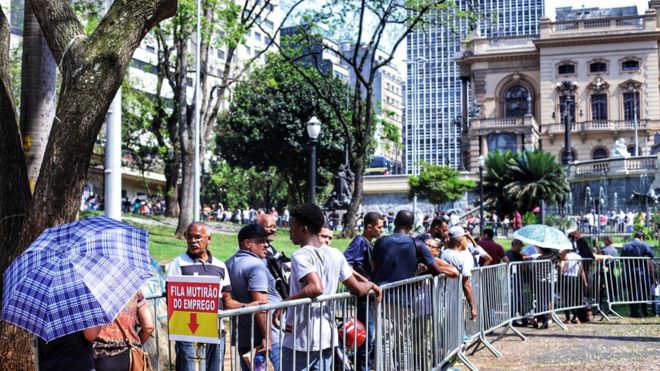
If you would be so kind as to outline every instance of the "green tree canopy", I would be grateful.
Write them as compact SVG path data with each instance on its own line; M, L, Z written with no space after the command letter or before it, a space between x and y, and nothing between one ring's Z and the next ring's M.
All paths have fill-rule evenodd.
M230 108L224 113L220 115L216 133L218 153L229 165L249 169L254 167L259 172L267 171L271 166L276 167L278 173L286 179L290 193L297 196L297 201L303 201L307 187L308 161L306 122L315 115L322 123L322 127L317 151L318 157L318 168L317 183L320 191L331 182L332 176L337 170L344 159L344 146L346 134L342 126L338 124L333 110L324 100L320 99L313 89L291 65L283 61L278 56L270 55L265 66L254 70L246 80L237 85ZM339 80L335 79L331 88L336 90L346 106L347 87ZM313 75L320 79L318 72L312 71Z
M420 176L413 176L409 178L409 198L411 198L416 194L420 197L427 199L434 204L443 204L449 201L460 199L464 194L468 190L475 187L475 183L471 180L464 180L459 178L460 174L459 172L443 165L435 165L423 162L421 166Z

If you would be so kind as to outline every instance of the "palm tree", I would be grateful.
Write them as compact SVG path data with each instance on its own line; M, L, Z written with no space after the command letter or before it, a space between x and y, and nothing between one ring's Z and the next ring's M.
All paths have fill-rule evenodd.
M569 185L561 165L555 161L554 155L540 150L533 151L525 151L520 153L512 159L508 167L509 182L503 188L504 192L508 194L512 203L521 210L530 210L539 205L542 199L549 204L554 204L557 202L562 202L570 191Z
M508 169L513 160L518 157L518 154L510 151L501 151L497 150L488 154L485 161L486 172L483 179L484 195L484 205L488 208L494 208L498 213L507 214L514 210L513 202L509 193L504 191L504 187L512 181Z

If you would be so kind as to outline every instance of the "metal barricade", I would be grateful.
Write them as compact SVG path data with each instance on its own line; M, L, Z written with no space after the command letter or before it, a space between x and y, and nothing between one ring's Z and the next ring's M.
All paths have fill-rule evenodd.
M438 361L436 357L437 353L434 348L437 343L435 336L434 326L436 322L434 314L438 311L433 309L436 301L432 295L435 281L432 276L421 276L381 286L383 293L383 299L377 307L376 336L376 370L431 370Z
M144 350L149 354L152 368L158 371L170 368L171 360L170 346L168 338L167 327L167 301L165 293L158 295L144 296L153 314L154 322L154 330L149 340L143 346ZM167 352L164 356L162 351L166 348ZM166 333L161 333L162 330Z
M617 257L610 260L604 268L605 289L607 296L607 309L616 316L621 317L612 307L615 305L630 304L631 315L635 316L646 312L646 304L653 304L653 297L652 292L653 284L658 281L657 261L646 257Z
M439 276L434 278L433 292L435 315L436 320L434 330L436 342L436 364L439 368L448 363L451 359L455 357L462 347L463 331L463 325L461 321L463 313L462 304L462 291L460 279L451 279L444 276Z
M518 320L536 319L545 324L549 323L550 319L554 320L562 329L567 329L562 322L558 320L554 311L555 286L557 283L557 271L553 262L549 260L536 260L524 262L513 262L508 265L508 274L510 286L511 319L509 323L509 328L513 329L512 322Z
M371 367L368 363L371 346L368 338L373 337L373 331L368 325L373 312L370 298L360 299L347 292L333 295L321 296L313 300L306 299L221 311L219 315L220 320L228 323L229 343L229 351L225 359L225 370L239 370L243 368L253 370L257 347L262 346L261 329L266 327L265 341L272 344L271 349L265 353L265 358L273 365L275 370L291 369L295 363L314 364L329 363L332 370L354 370L361 367L361 362L367 367ZM359 305L367 305L366 320L363 328L356 323ZM358 357L359 343L364 347L364 358ZM288 357L290 364L284 361Z

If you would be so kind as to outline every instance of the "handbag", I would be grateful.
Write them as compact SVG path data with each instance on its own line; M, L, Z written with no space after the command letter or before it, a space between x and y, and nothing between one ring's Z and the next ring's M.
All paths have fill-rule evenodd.
M148 353L130 343L127 336L125 331L119 322L120 321L114 320L120 330L129 349L130 355L129 367L128 370L131 371L151 371L150 359Z

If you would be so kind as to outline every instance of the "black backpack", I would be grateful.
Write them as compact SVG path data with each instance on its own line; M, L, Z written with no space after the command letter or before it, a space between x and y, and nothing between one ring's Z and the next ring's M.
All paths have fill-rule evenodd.
M289 283L288 279L291 267L286 265L292 260L282 252L278 252L274 247L269 245L269 246L273 253L268 253L266 258L268 270L275 279L275 287L282 299L286 299L289 295Z

